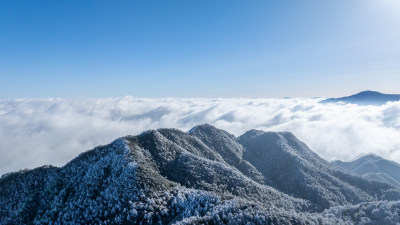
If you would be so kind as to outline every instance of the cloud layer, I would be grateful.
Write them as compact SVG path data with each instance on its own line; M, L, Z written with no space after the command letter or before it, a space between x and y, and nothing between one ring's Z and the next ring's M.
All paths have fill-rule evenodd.
M106 144L119 137L131 134L135 135L145 130L166 127L187 130L198 124L209 123L237 135L241 134L250 129L259 129L267 131L290 131L322 157L328 160L340 159L349 160L363 153L375 153L389 159L400 162L400 102L389 103L382 106L360 106L349 104L318 104L319 99L176 99L172 98L162 99L141 99L130 97L122 98L92 99L30 99L0 100L0 174L25 168L32 168L46 164L61 166L82 152L102 144Z

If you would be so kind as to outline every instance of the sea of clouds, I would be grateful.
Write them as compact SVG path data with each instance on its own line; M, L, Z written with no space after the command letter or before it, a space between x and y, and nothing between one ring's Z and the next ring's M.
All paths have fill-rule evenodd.
M62 166L82 152L102 144L106 144L119 137L138 134L148 129L165 128L176 128L186 131L198 124L208 123L238 136L250 129L259 129L267 131L291 131L314 151L327 160L350 160L361 154L373 153L400 163L400 102L394 102L379 106L360 106L352 104L320 104L318 98L272 99L178 99L174 98L158 99L125 98L81 99L24 99L0 100L0 174L25 168L32 168L47 164Z

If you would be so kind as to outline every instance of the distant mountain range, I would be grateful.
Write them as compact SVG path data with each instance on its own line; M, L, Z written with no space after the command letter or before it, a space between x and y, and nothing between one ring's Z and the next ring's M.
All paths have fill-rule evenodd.
M357 174L367 178L383 181L387 182L400 187L400 164L392 161L387 160L374 154L370 154L363 156L349 162L343 162L338 160L331 163L334 165L340 167L355 174Z
M337 98L329 98L325 100L320 101L320 103L336 103L340 102L356 104L361 105L381 105L391 101L400 101L400 94L384 94L379 92L373 91L364 91L357 94L345 97Z
M387 182L368 179L343 170L321 158L289 132L266 132L258 130L251 130L238 137L207 124L194 127L186 133L175 129L148 130L139 135L120 138L108 145L99 147L81 154L76 158L61 168L48 166L6 174L0 178L0 224L247 224L362 224L394 224L399 221L400 205L400 189Z

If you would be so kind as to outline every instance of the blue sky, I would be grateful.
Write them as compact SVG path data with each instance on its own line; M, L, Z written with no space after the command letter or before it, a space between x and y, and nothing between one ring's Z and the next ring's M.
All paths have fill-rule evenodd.
M13 1L0 1L0 98L75 97L110 97L130 95L137 97L233 97L340 96L368 89L399 94L400 78L400 2L395 0L277 1L239 1L233 0L223 1Z

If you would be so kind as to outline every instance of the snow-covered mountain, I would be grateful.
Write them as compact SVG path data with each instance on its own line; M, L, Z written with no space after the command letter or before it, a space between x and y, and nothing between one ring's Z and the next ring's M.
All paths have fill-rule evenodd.
M386 199L386 191L390 190L391 186L384 183L372 182L357 176L338 170L309 149L305 144L301 142L291 133L286 132L280 133L256 131L252 130L239 137L239 142L247 149L245 159L249 160L266 178L267 184L283 192L293 196L311 201L318 209L322 210L333 206L347 204L353 204L366 201L370 201L376 197L379 199ZM382 193L375 190L387 190Z
M398 94L384 94L379 92L373 91L364 91L354 95L338 98L329 98L319 102L322 103L335 103L339 102L350 103L361 105L381 105L391 101L400 101L400 95Z
M400 190L388 183L368 179L342 171L319 157L293 135L287 132L276 133L250 130L238 138L223 130L204 124L195 127L186 133L175 129L150 130L136 136L127 136L116 140L109 145L97 147L82 154L61 168L48 166L6 174L0 178L0 224L140 224L202 224L245 224L249 222L258 224L349 224L363 222L367 224L390 224L398 219L400 211Z
M348 162L343 162L338 160L331 163L335 165L351 172L362 176L367 178L384 181L400 187L400 164L393 161L387 160L374 154L369 154L357 158L352 161Z

